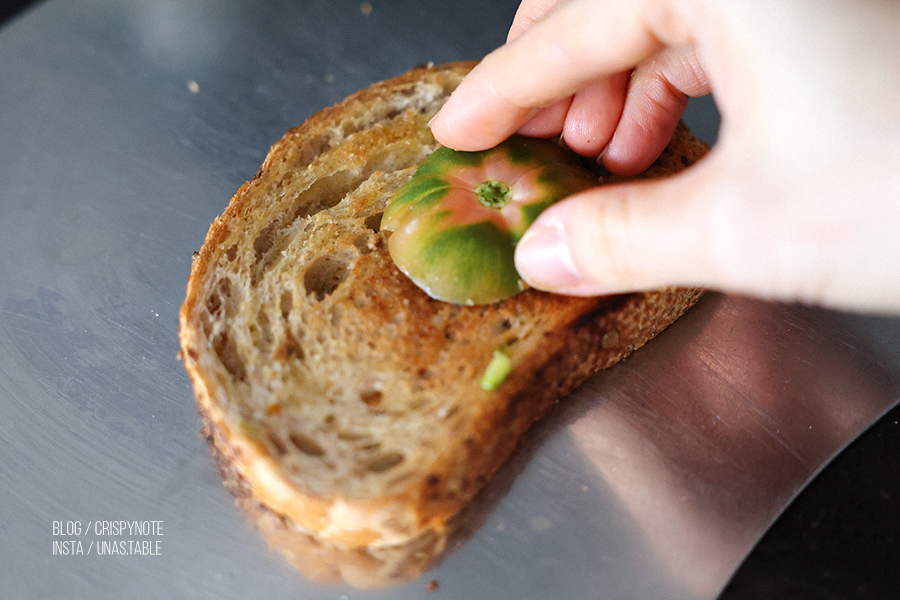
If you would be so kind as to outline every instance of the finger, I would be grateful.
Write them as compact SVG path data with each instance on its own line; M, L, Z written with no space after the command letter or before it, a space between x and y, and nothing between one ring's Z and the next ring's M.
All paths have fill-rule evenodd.
M694 286L782 301L821 304L849 310L900 310L896 281L883 276L886 250L883 240L889 239L891 223L896 223L894 206L886 201L887 210L873 216L845 207L809 214L806 201L790 206L798 194L821 199L829 195L832 182L817 180L807 190L791 181L770 182L771 168L738 163L730 172L726 167L728 160L715 153L674 177L594 188L545 209L519 242L515 256L517 270L532 287L562 294L588 296L623 293L677 286Z
M608 145L619 122L623 109L625 94L629 78L629 73L621 73L616 75L596 81L575 95L568 110L562 132L566 145L581 155L588 157L598 157Z
M658 288L673 285L703 285L728 282L732 272L727 265L734 256L730 243L723 243L718 232L735 231L734 223L727 222L733 205L721 192L725 187L715 183L711 156L690 169L670 178L594 188L553 205L542 213L518 244L516 251L516 266L523 278L534 288L570 295L600 295ZM745 267L736 271L745 277L749 276Z
M622 175L634 175L647 169L665 148L688 103L689 97L703 95L709 92L709 81L693 48L669 48L637 67L632 75L618 127L603 156L602 162L610 171Z
M542 138L558 137L562 133L566 120L566 116L573 99L570 97L559 101L546 108L542 109L527 122L519 128L518 133L528 136Z
M615 174L627 176L636 175L649 167L665 148L673 133L678 122L688 104L688 97L660 78L651 78L638 83L638 87L629 93L625 101L621 120L602 158L602 164Z
M537 22L543 19L561 0L523 0L518 8L508 33L507 42L510 42L529 29Z
M592 81L628 70L662 47L657 37L646 28L645 2L609 3L599 15L597 3L575 0L558 6L512 42L499 48L485 58L460 85L432 122L432 131L442 144L461 150L480 150L494 146L514 132L542 108L582 90Z

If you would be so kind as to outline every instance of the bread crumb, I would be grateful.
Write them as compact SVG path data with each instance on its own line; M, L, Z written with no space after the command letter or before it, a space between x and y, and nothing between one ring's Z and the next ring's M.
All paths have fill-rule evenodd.
M531 518L529 523L532 529L537 532L543 532L547 531L552 527L552 523L548 517L540 515Z
M371 15L372 11L372 4L369 2L362 2L360 6L360 9L363 15L367 16Z
M191 93L195 94L199 93L200 89L199 84L194 80L190 80L186 83L188 88Z
M439 583L437 579L433 579L428 582L425 586L425 590L430 593L430 592L434 592L438 589L439 585Z

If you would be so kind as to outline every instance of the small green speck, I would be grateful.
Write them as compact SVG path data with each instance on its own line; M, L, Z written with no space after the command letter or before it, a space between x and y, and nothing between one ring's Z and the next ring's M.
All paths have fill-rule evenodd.
M492 391L497 389L506 379L512 370L512 364L508 355L503 350L494 350L493 357L486 370L481 381L481 388L487 391Z

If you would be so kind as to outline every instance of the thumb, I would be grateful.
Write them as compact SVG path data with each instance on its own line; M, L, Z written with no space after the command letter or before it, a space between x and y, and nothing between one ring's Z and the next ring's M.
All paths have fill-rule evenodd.
M565 199L544 211L520 240L516 250L516 266L524 280L533 287L562 294L587 296L619 293L678 285L734 284L723 280L732 272L726 265L744 262L733 251L741 243L727 234L740 220L730 215L737 203L727 200L727 187L715 180L711 156L681 173L669 178L600 186ZM752 277L743 267L741 276Z

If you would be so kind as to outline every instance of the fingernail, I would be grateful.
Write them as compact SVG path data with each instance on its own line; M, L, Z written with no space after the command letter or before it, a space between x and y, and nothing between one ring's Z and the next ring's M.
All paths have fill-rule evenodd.
M536 225L528 230L518 244L516 252L516 265L519 272L528 284L539 289L564 293L578 288L583 281L583 277L573 259L565 237L565 230L563 222L549 214L540 225Z

